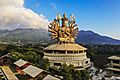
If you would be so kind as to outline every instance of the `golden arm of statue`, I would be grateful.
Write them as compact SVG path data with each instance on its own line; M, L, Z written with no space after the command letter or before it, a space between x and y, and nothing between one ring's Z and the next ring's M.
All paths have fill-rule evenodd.
M58 33L54 30L50 29L48 31L52 33L53 33L57 34Z

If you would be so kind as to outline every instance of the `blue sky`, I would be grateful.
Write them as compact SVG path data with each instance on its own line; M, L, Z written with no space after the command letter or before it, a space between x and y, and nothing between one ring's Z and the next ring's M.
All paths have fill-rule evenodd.
M42 14L50 21L54 19L57 13L61 13L59 14L63 15L61 14L66 13L69 18L69 15L74 14L76 18L76 23L77 23L80 30L91 30L98 33L102 35L106 35L117 39L120 39L120 0L25 0L25 2L24 6L31 9L38 14Z

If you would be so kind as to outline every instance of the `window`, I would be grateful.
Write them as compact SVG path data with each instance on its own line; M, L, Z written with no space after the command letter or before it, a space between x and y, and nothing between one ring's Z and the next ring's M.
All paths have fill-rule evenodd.
M120 67L118 66L113 66L113 68L120 69Z
M117 60L113 60L113 63L119 64L119 61Z
M88 64L88 61L85 61L85 64Z
M54 63L54 66L61 66L61 63Z
M47 50L44 52L48 53L52 53L52 51L51 50Z
M60 53L65 54L65 51L57 51Z
M67 51L68 54L72 54L74 52L72 51Z
M76 68L84 68L81 66L76 66Z
M79 53L83 53L83 51L79 51Z
M120 72L118 71L113 71L113 74L120 75Z

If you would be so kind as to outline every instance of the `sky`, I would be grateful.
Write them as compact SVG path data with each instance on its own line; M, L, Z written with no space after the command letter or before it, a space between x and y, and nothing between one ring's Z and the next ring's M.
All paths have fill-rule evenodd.
M79 28L79 30L90 30L100 34L104 36L109 36L113 38L118 39L120 40L120 0L0 0L0 29L8 29L12 30L16 28L42 28L47 30L48 28L47 26L51 20L52 21L55 18L57 13L61 13L61 17L65 12L67 15L68 18L71 14L74 14L76 19L76 22Z
M60 13L62 16L65 12L69 18L69 15L74 14L76 19L76 23L77 23L80 30L91 30L100 34L103 35L109 36L118 39L120 39L120 0L26 0L25 3L25 7L32 9L32 10L38 14L42 14L50 21L54 19L57 13Z

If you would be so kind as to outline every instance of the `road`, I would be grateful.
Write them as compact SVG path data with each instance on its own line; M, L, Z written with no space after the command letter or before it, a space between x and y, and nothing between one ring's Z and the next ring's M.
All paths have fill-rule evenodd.
M3 72L1 68L0 69L0 80L7 80L7 78L6 78L4 73Z

